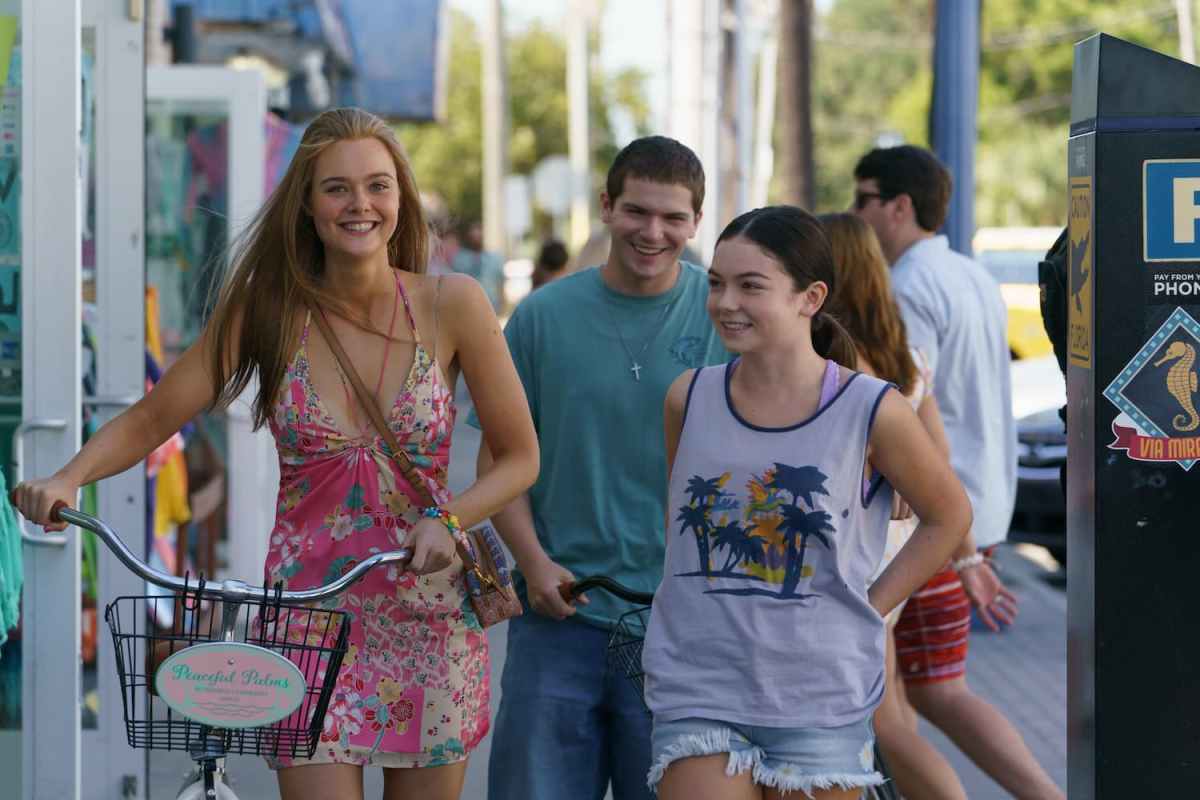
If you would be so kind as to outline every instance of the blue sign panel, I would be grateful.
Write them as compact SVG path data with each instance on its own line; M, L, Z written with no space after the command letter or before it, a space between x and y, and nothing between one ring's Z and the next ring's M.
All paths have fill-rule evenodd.
M341 6L343 19L354 48L357 73L352 90L340 97L341 103L359 105L384 116L417 120L432 120L437 117L440 91L438 45L441 35L441 0L392 0L386 3L344 1Z
M1200 261L1200 159L1182 160L1149 160L1144 162L1143 190L1144 258L1147 262L1178 261Z
M413 120L436 120L441 106L444 67L440 45L444 38L443 0L246 0L172 0L172 6L191 5L199 20L254 25L281 20L291 20L304 38L322 42L340 58L354 63L352 77L333 76L335 104L361 106L386 117ZM289 73L299 71L299 64L286 64Z

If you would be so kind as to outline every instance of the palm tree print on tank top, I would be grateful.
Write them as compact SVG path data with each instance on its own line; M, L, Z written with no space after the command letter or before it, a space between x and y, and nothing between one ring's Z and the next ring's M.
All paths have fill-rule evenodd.
M825 485L828 477L815 466L797 467L775 462L772 467L752 476L746 488L749 501L744 505L732 494L721 491L730 478L729 472L712 479L696 475L689 479L686 491L690 502L678 509L679 535L691 532L696 541L701 569L695 572L679 573L678 577L739 578L758 583L742 588L714 588L705 591L712 594L753 595L802 600L820 595L799 591L801 581L813 576L814 568L805 563L810 541L832 551L831 537L837 534L832 515L814 506L813 495L829 495ZM713 570L713 553L727 551L724 563L719 570Z

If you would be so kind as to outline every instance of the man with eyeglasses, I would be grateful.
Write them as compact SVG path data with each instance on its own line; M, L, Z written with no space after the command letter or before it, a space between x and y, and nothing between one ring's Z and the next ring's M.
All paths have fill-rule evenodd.
M948 170L928 150L908 145L870 150L856 165L853 211L874 229L891 268L893 290L903 316L910 346L921 350L932 369L934 394L944 422L954 469L968 493L974 510L972 532L978 547L985 549L1005 540L1016 496L1016 433L1011 408L1010 353L1007 342L1007 313L997 282L975 261L950 249L946 236L936 234L946 219L953 183ZM965 675L971 604L993 631L1016 616L1015 599L1001 584L981 554L955 561L910 598L895 629L898 668L908 699L919 713L940 729L985 772L1016 797L1062 799L1063 794L1036 761L1016 729L997 709L969 689ZM928 774L928 765L896 763L888 752L891 770ZM887 751L885 731L879 730L880 742Z

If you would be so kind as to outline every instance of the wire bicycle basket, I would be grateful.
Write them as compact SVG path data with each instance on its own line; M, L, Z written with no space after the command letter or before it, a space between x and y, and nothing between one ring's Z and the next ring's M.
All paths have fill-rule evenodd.
M607 661L609 668L618 672L633 683L637 689L639 696L644 696L644 672L642 668L642 652L651 606L644 606L622 613L610 633L607 649Z
M107 605L104 616L113 638L128 744L136 748L284 757L310 757L317 747L325 715L346 650L350 623L348 613L305 605L282 603L266 589L259 598L232 602L205 593L203 579L194 590L163 596L122 596ZM163 663L176 664L187 654L219 655L221 643L240 653L262 653L246 644L267 651L266 663L284 666L292 676L303 679L291 687L293 710L274 708L287 715L266 724L255 722L252 708L244 725L203 723L204 713L184 715L155 694L156 676ZM167 670L194 682L195 692L221 708L222 718L239 714L239 703L217 695L217 683L239 681L250 686L241 695L269 695L252 684L277 684L280 680L267 674L239 673L231 657L228 673L192 675L186 665ZM156 621L171 619L165 632Z

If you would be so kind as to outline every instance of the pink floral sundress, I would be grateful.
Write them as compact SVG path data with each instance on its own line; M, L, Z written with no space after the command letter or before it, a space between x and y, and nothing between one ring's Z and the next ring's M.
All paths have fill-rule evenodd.
M486 637L468 601L461 563L457 559L448 569L424 576L382 566L326 606L352 614L348 650L328 708L318 748L311 759L269 758L272 769L308 763L347 763L401 768L443 765L464 759L485 735L489 725L489 658ZM372 429L357 438L340 431L313 388L307 350L311 315L305 322L299 348L289 364L270 424L279 452L281 476L275 523L264 568L269 585L281 580L287 589L310 588L334 579L371 554L399 548L408 530L420 519L421 499L386 452L382 440ZM416 344L413 365L387 419L399 443L406 448L431 494L442 503L449 499L446 481L452 432L456 413L452 389L446 385L435 357L423 346L402 284L397 285Z

